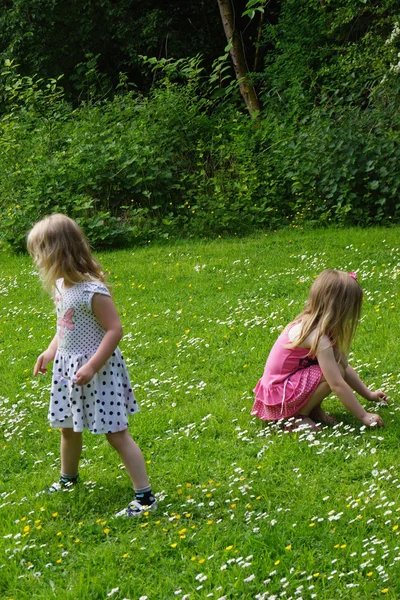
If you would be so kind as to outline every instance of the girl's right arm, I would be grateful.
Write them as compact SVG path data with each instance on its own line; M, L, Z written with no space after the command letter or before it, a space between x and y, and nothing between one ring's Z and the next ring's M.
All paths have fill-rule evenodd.
M38 357L34 367L33 374L35 377L39 373L47 373L47 364L53 360L57 351L58 345L58 338L57 334L56 334L46 350Z
M319 365L326 380L332 391L349 411L366 426L383 426L383 422L379 415L368 413L356 398L350 387L346 382L335 359L333 348L331 346L325 347L317 351L317 357Z

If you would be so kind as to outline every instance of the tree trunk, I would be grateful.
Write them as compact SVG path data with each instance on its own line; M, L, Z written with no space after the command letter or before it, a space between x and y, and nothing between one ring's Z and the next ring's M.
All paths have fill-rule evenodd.
M262 34L262 30L264 21L264 12L260 12L260 18L258 27L257 32L257 38L255 54L253 71L255 72L259 71L258 70L260 55L260 43Z
M246 62L242 44L239 36L236 30L234 15L232 8L231 0L218 0L219 9L227 41L231 44L230 53L232 59L237 80L239 81L240 91L251 116L254 118L254 112L260 110L260 104L254 88L247 74Z

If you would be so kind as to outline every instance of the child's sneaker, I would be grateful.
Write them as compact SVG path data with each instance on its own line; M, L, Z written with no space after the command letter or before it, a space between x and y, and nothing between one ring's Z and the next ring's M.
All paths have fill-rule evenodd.
M61 476L58 482L53 483L50 487L36 494L37 497L43 494L52 494L61 491L71 491L77 483L78 477L73 478L69 478Z
M77 478L72 480L66 480L63 478L59 478L61 479L57 482L53 483L47 490L48 493L54 493L60 491L71 490L77 483Z
M157 509L158 505L156 499L149 505L142 504L136 499L129 503L128 507L122 510L115 514L115 517L134 517L139 516L144 513L148 511L153 511Z

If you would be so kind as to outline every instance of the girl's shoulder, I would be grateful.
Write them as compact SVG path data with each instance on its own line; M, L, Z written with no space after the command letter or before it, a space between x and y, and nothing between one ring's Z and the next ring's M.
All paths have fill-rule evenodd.
M301 337L302 327L302 321L296 321L296 322L289 324L287 328L287 333L290 343L296 344L297 340ZM309 334L302 342L298 347L305 348L311 348L313 345L318 335L317 329L313 329ZM325 333L319 338L318 345L318 351L326 348L332 346L332 344L329 338Z
M86 280L81 282L77 285L81 286L81 290L85 295L89 295L91 298L95 294L99 294L108 296L112 296L106 284L99 280Z
M78 297L91 298L95 294L100 294L104 295L111 296L111 294L106 284L99 280L82 280L75 284L71 286L65 287L63 278L59 278L56 282L55 290L62 294L67 293L71 293L72 296Z

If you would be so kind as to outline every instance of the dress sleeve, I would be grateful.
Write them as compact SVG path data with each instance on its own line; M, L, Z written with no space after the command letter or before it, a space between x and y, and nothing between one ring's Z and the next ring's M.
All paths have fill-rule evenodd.
M92 311L92 300L94 294L101 294L106 296L111 297L111 295L106 285L101 282L87 282L84 292L85 302L90 311Z

